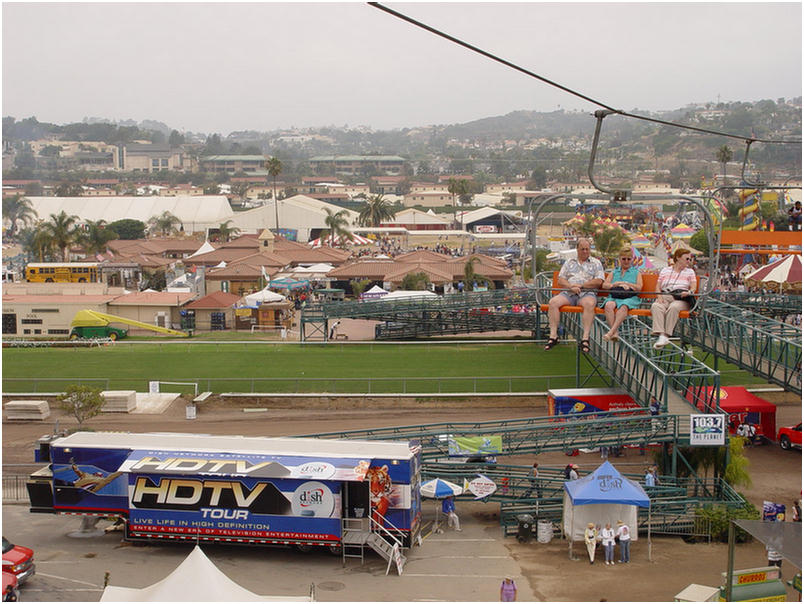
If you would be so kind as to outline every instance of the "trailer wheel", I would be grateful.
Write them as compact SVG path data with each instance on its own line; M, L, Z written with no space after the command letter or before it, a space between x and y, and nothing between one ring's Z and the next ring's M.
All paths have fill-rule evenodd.
M79 284L80 283L84 283L86 282L86 278L82 278L84 277L78 279Z
M341 556L342 554L342 546L340 545L328 545L327 549L331 555L336 556Z
M312 545L304 544L296 544L295 546L298 551L302 553L307 554L311 553L313 551L313 547Z
M70 340L75 340L79 339L79 337L77 333L71 333L69 337Z
M53 282L53 279L51 278L47 278L46 277L45 282Z
M110 332L109 336L110 340L115 341L118 339L118 334L115 332Z

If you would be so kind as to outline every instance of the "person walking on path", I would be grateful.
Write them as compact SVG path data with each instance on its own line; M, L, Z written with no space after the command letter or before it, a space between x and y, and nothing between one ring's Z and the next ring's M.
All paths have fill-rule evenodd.
M619 540L620 550L620 563L630 563L630 549L631 537L629 528L623 521L619 520L618 523L617 535Z
M500 586L500 601L505 602L512 602L517 600L517 588L516 584L510 576L509 577L505 577Z
M614 565L614 556L615 532L610 523L606 523L604 528L601 531L601 536L605 557L605 565Z
M566 305L580 305L582 309L582 323L583 333L579 345L582 352L586 353L590 352L590 344L589 340L591 328L594 320L594 312L597 299L596 291L602 284L605 277L604 269L600 260L591 256L591 242L585 238L579 238L576 245L577 259L570 259L565 262L558 274L557 283L563 290L551 298L548 305L549 338L544 348L548 351L558 344L558 329L560 321L560 307Z
M597 532L594 523L589 522L584 532L584 538L590 562L590 565L594 564L595 550L597 543Z
M530 486L525 495L526 499L527 498L531 497L534 492L536 492L537 497L541 499L542 493L539 478L538 462L534 462L531 473L530 482Z
M442 503L442 511L447 517L447 527L454 527L455 531L461 532L459 516L455 513L455 504L452 496L447 496Z

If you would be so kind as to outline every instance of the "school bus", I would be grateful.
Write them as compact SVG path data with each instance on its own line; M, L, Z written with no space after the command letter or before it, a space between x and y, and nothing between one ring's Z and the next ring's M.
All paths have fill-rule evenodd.
M100 274L98 263L72 262L51 262L49 263L29 263L26 267L24 273L26 282L65 282L70 283L93 282L99 282Z

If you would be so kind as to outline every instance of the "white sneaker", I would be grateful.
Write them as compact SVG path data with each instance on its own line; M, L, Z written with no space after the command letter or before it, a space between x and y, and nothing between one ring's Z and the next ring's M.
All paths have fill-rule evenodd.
M659 349L667 345L670 341L668 337L663 334L661 334L656 341L653 346L654 349Z

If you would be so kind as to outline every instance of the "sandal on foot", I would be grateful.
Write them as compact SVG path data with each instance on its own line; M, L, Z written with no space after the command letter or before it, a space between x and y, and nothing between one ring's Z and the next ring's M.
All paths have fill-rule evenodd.
M557 338L549 338L544 348L545 351L549 351L559 343L559 339Z
M584 339L580 341L580 345L579 346L582 352L585 353L589 353L591 349L590 345L590 341L588 339Z

